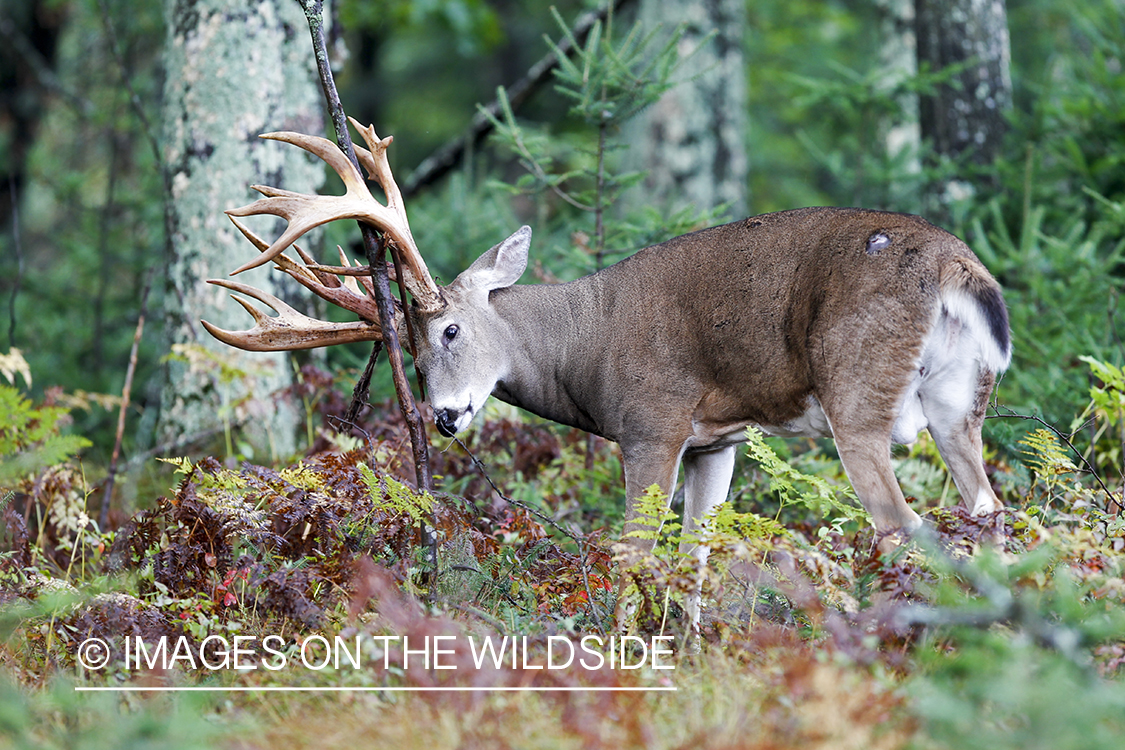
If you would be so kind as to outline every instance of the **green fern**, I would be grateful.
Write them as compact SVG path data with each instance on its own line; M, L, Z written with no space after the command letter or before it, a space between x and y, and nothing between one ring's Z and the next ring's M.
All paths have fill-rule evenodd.
M26 477L36 474L46 468L66 462L92 443L83 437L60 434L61 424L68 412L65 408L46 406L37 408L14 387L0 384L0 486L11 487Z
M1026 463L1037 473L1043 476L1076 472L1077 468L1072 461L1054 433L1046 429L1040 428L1030 433L1022 440L1018 441L1020 445L1026 446L1029 450L1021 451L1028 457Z
M295 487L308 492L316 492L325 490L325 476L302 462L296 465L279 469L278 474L282 480Z
M645 527L628 532L626 537L656 541L654 553L658 558L667 559L676 555L681 538L682 524L675 520L678 515L670 509L668 497L656 483L646 488L644 494L635 499L633 507L637 514L631 522Z
M175 467L175 474L186 476L190 474L194 467L194 464L189 457L161 457L157 456L156 460L163 463L166 463Z
M1027 435L1017 443L1028 448L1021 451L1026 457L1025 462L1033 471L1038 479L1042 480L1048 494L1052 495L1061 490L1064 483L1063 477L1076 474L1077 468L1054 433L1040 427Z
M358 468L376 509L391 513L408 515L415 524L423 524L433 511L434 499L427 493L418 493L390 476L377 476L374 471L365 464L359 463Z
M657 484L653 484L637 499L634 507L639 515L632 522L645 527L628 532L627 537L656 541L654 555L660 559L675 563L688 559L689 555L680 552L680 545L686 543L691 546L703 544L717 549L741 542L756 543L788 534L786 528L777 521L749 512L739 512L729 503L722 503L708 515L699 530L684 533L681 523L676 520L677 514L668 507L667 497Z
M662 529L666 529L671 525L680 526L672 522L676 517L676 513L669 508L668 497L658 485L654 483L646 489L644 493L634 501L634 508L638 514L633 523L648 527L647 529L639 529L631 532L626 536L644 539L658 539Z
M729 503L722 503L706 518L702 531L685 535L685 540L704 543L712 547L732 542L743 541L753 543L770 540L776 537L787 535L788 531L782 524L771 518L763 517L751 512L739 512Z
M220 466L216 466L205 471L194 472L196 465L189 457L158 457L157 460L172 465L176 467L175 474L186 476L191 476L198 486L198 491L223 491L234 494L246 494L253 489L247 476L239 471Z
M777 492L783 506L791 504L802 504L823 517L842 517L861 524L871 524L870 518L866 511L859 506L846 502L843 498L855 499L851 488L833 485L821 477L804 474L779 457L767 444L763 434L751 426L746 432L749 456L759 463L761 470L770 477L770 489Z

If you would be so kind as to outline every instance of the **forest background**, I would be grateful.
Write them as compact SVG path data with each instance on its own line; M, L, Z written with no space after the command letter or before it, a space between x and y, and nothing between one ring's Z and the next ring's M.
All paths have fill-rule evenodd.
M957 495L928 441L895 455L904 487L933 517L943 542L888 561L872 556L863 516L819 496L846 484L830 443L768 441L738 467L733 507L789 529L728 519L720 529L792 555L748 565L734 543L706 578L714 606L702 657L685 656L678 700L418 699L183 701L86 702L71 685L154 678L127 665L93 676L75 668L76 643L123 621L136 633L331 632L475 627L506 635L599 632L612 610L610 543L620 526L620 466L611 446L496 408L460 446L435 442L439 529L448 541L436 574L423 546L408 447L385 366L376 371L371 408L351 431L338 420L371 349L356 345L289 360L245 357L212 345L191 328L201 316L238 329L249 319L222 294L196 291L249 257L249 248L220 242L221 210L251 202L250 183L335 191L318 164L241 144L267 129L326 132L304 20L294 0L249 4L128 0L5 0L0 6L0 381L0 482L6 526L0 539L5 712L0 718L0 741L22 746L143 742L252 744L264 725L288 743L316 743L304 720L328 711L342 737L423 733L436 744L493 746L516 721L530 727L525 745L797 746L1115 746L1125 714L1121 505L1125 391L1117 310L1125 236L1125 6L1120 1L866 2L624 3L577 57L578 73L652 61L652 89L618 91L614 118L603 117L607 86L585 101L567 69L496 115L494 134L472 142L439 177L422 177L427 156L465 133L479 105L495 101L568 33L544 3L470 0L371 3L348 0L329 6L328 36L345 108L394 140L390 159L407 196L414 234L436 277L446 281L522 222L534 226L531 278L573 279L649 243L729 218L807 205L854 205L922 214L966 240L1004 286L1016 353L986 427L988 470L1007 505L1008 555L944 556L971 548L983 529L949 509ZM671 544L634 581L660 630L693 578ZM912 18L987 18L961 62L926 58ZM657 94L724 91L695 136L676 141ZM213 112L197 106L199 65L188 42L228 28L230 48L215 60L225 86ZM961 143L942 135L952 102L991 99L996 119ZM312 253L330 263L337 243L359 258L355 237L334 227L310 239ZM232 117L254 131L206 142L189 136ZM410 675L331 676L334 685L412 684ZM595 5L558 2L557 15L569 29ZM768 461L776 453L805 473L796 478ZM755 582L739 600L730 581ZM197 676L155 675L180 685ZM465 446L488 467L486 481ZM436 718L421 728L413 710Z

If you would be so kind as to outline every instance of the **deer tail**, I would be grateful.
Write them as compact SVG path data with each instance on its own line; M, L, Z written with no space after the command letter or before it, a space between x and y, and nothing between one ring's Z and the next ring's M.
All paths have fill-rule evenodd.
M958 319L965 325L981 334L976 337L980 344L983 364L995 374L1006 370L1011 361L1011 341L1008 312L998 283L976 258L960 256L951 259L942 267L939 280L941 301L945 312L951 317Z

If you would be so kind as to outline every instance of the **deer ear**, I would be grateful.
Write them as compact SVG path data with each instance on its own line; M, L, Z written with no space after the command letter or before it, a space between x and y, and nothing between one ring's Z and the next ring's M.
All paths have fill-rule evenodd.
M468 269L458 276L454 283L459 286L485 292L513 285L522 275L527 265L532 230L526 225L479 257Z

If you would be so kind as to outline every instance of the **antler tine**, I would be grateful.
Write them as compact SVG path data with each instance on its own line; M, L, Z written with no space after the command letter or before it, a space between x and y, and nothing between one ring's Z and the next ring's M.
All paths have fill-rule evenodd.
M363 219L371 215L394 215L377 203L366 189L357 170L335 144L325 138L289 132L276 132L260 135L264 139L275 140L295 145L319 157L335 170L344 183L347 192L342 196L312 196L267 186L255 185L251 188L266 196L249 205L226 211L229 216L236 217L269 214L284 218L289 224L285 232L256 258L236 269L232 275L261 265L271 260L301 236L313 228L336 219Z
M360 148L356 149L357 157L368 172L382 188L387 200L386 208L397 215L405 231L402 236L390 235L401 251L403 281L421 311L430 312L440 310L444 305L439 289L433 280L418 250L411 233L400 191L393 177L386 154L387 147L393 142L393 135L379 140L373 126L362 127L354 118L348 118L365 141L370 151Z
M339 277L332 271L332 267L326 267L316 263L316 261L298 246L294 245L295 250L301 258L304 263L306 268L324 285L330 287L338 287L342 283Z
M317 265L310 256L297 245L292 246L306 265L300 265L281 252L273 259L278 269L283 271L315 294L335 305L351 311L370 321L378 320L378 312L373 293L364 295L355 284L341 283L340 279L329 270ZM232 216L231 220L249 242L260 250L264 250L267 246L266 242Z
M355 276L346 276L338 277L342 283L357 295L361 295L358 283ZM342 267L350 267L351 264L342 247L337 246Z
M359 281L363 286L368 296L375 298L374 284L370 272L370 268L367 267L368 273L358 275ZM397 278L394 264L386 268L389 280L397 283ZM342 248L338 246L342 260L346 261L347 259ZM360 267L358 260L353 268L359 269Z
M208 283L227 288L258 300L277 312L278 316L271 316L259 310L242 298L231 295L255 319L256 325L250 330L233 332L222 329L206 321L200 321L209 333L226 344L249 351L283 351L314 348L344 343L381 340L382 332L378 324L359 321L336 323L314 319L304 315L273 295L246 284L222 279L209 279Z
M341 262L341 276L345 281L358 279L359 283L363 285L367 297L375 298L375 293L369 267L359 266L358 260L353 266L342 247L337 246ZM386 267L390 282L397 282L394 265ZM316 266L323 270L328 270L324 267ZM358 286L353 290L359 293Z
M346 190L343 196L312 196L265 186L252 186L264 197L247 206L226 211L232 217L266 214L279 216L289 222L286 230L256 258L236 269L232 275L261 265L277 257L298 238L313 228L338 219L357 219L379 230L400 248L405 248L404 282L422 310L439 310L443 305L439 291L416 248L402 203L401 194L391 175L385 152L392 138L378 139L372 127L362 128L352 120L373 152L362 155L365 166L387 194L388 205L384 206L371 195L357 169L332 141L319 137L287 132L267 133L261 137L295 145L319 157L332 167L343 180Z
M283 253L273 260L277 266L315 294L337 306L355 313L367 320L373 321L378 320L378 309L374 299L359 292L358 287L354 288L346 283L325 284L313 275L315 272L295 262Z
M357 262L353 265L332 266L317 263L301 251L299 251L309 270L319 275L323 272L326 276L357 277L367 290L367 294L374 295L373 287L371 281L371 272L370 268ZM393 264L386 269L390 281L397 283L398 279Z

